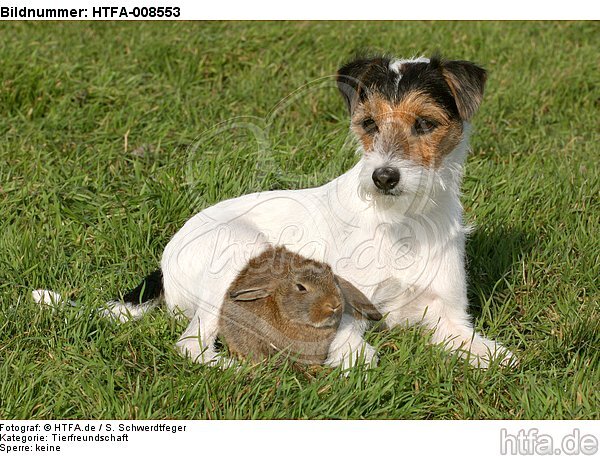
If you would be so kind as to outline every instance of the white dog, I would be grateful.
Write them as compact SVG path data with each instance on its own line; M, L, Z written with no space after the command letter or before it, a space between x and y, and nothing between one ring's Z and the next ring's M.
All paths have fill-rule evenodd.
M385 316L387 327L403 324L419 324L432 331L432 343L442 343L468 357L472 364L484 367L496 356L506 363L514 358L505 347L475 333L468 314L464 251L465 233L459 196L464 161L468 149L469 121L481 103L486 75L483 69L467 61L444 61L438 58L405 60L373 57L353 60L338 71L337 83L350 111L352 130L359 138L361 159L351 170L319 188L255 193L225 201L204 210L191 218L166 246L161 263L162 279L159 271L121 300L109 303L111 315L121 318L138 317L155 304L162 291L169 310L182 312L191 322L177 343L180 352L199 362L212 363L220 358L214 346L220 307L227 287L251 257L260 253L268 244L280 245L308 257L329 263L335 272L359 288ZM375 350L362 339L366 324L345 314L330 350L327 365L349 367L362 357L365 362L375 361Z

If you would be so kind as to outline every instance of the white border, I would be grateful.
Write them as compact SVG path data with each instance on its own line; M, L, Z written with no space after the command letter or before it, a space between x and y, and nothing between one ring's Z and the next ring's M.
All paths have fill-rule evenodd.
M597 443L600 438L600 426L598 421L211 421L70 421L0 421L3 426L0 434L7 434L5 425L10 424L19 426L40 424L40 432L26 432L22 435L44 435L49 437L56 432L56 426L66 426L61 435L124 435L118 428L120 424L138 426L164 424L171 426L185 426L187 430L180 432L126 432L128 441L119 443L103 442L78 442L56 443L50 440L47 444L60 445L60 452L49 453L64 456L94 456L169 455L201 455L258 454L262 456L351 455L372 455L465 456L502 455L501 436L509 433L512 439L520 433L527 435L545 435L552 438L555 450L560 448L561 442L576 434L579 438L593 436ZM533 451L526 452L507 444L503 454L540 454ZM97 426L94 432L74 429L77 424L83 429L87 425ZM39 454L31 450L28 452L12 452L8 454ZM112 426L112 432L105 431L108 423ZM50 432L43 431L43 426L49 426ZM600 454L580 452L576 454ZM559 454L570 454L561 450ZM104 427L98 432L99 424Z
M587 0L528 2L520 0L506 0L499 2L486 2L482 0L428 0L418 1L380 0L373 2L362 0L349 0L334 2L327 2L320 0L305 0L298 2L276 2L272 0L224 0L214 1L176 0L133 0L78 0L39 1L10 0L2 3L3 7L52 8L86 8L90 10L94 7L113 6L130 8L137 7L163 6L180 7L181 14L177 19L184 20L336 20L523 20L575 19L580 20L592 20L600 18L600 3ZM111 20L131 20L132 18L120 18L116 16ZM94 20L89 13L87 20Z

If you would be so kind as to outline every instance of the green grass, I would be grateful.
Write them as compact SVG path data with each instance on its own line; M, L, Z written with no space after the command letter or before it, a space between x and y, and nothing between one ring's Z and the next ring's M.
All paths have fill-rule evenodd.
M379 418L600 419L600 318L598 285L600 236L598 119L600 98L598 63L600 28L597 22L561 23L478 22L414 23L269 23L5 23L0 30L0 404L0 418ZM118 326L96 317L92 310L154 269L168 240L194 212L223 199L263 189L307 187L327 182L350 167L356 159L348 142L346 110L330 79L321 85L313 81L333 74L339 65L361 47L407 56L438 51L449 57L476 60L491 72L483 105L477 117L463 193L467 221L477 226L468 243L470 298L477 328L515 350L521 362L517 368L479 371L428 342L415 328L367 335L380 352L380 365L368 374L357 370L345 379L327 369L310 376L271 366L224 372L189 363L172 346L184 327L161 310L138 322ZM81 297L82 310L43 311L30 302L30 290L39 286ZM257 147L251 130L237 121L237 127L209 133L218 123L242 116L247 124L267 126L265 139ZM306 84L311 88L270 114L282 99ZM198 150L190 148L199 137L203 142Z

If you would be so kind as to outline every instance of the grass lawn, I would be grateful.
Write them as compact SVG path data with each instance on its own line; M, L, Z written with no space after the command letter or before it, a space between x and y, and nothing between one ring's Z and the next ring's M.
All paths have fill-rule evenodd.
M599 23L482 22L216 23L4 23L0 29L0 415L0 419L93 418L97 419L222 418L426 418L531 419L600 418L600 315L598 277L600 272L599 131L600 84L598 66L600 35ZM175 352L174 343L185 327L161 309L138 322L118 326L95 316L93 309L156 268L164 245L192 214L221 200L259 190L313 186L325 183L348 169L357 159L349 142L347 111L330 78L341 63L362 47L406 56L439 51L446 57L473 60L487 67L491 75L482 107L474 122L473 151L468 159L463 198L467 221L476 227L468 243L469 290L476 327L516 351L521 361L517 368L478 370L428 342L416 328L369 334L368 338L380 351L380 365L367 374L359 370L342 379L337 371L324 370L304 375L284 367L263 366L224 372L190 363ZM81 309L42 310L30 301L30 290L42 287L81 298ZM233 118L239 119L215 130L215 125Z

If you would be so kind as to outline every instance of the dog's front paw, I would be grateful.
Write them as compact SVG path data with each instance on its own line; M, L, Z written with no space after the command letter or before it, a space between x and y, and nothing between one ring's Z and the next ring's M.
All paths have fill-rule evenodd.
M477 344L473 343L470 348L468 355L470 363L474 366L479 368L486 369L492 364L497 363L502 366L509 367L516 367L518 364L518 359L514 353L502 345L496 342L485 340Z
M219 362L219 354L211 347L207 347L203 348L199 342L198 337L183 337L176 344L177 349L183 357L189 358L191 361L202 364L215 364Z
M362 353L359 356L359 361L363 363L368 367L377 367L379 359L375 348L369 344L365 342Z
M510 350L505 347L501 346L501 348L497 352L496 356L492 357L492 359L500 359L499 364L503 366L510 367L516 367L519 365L519 361L516 355Z
M375 367L378 363L378 356L375 348L365 342L353 350L349 346L347 351L339 349L331 353L325 362L326 365L333 367L341 366L342 370L346 371L358 365L363 365L367 367Z

